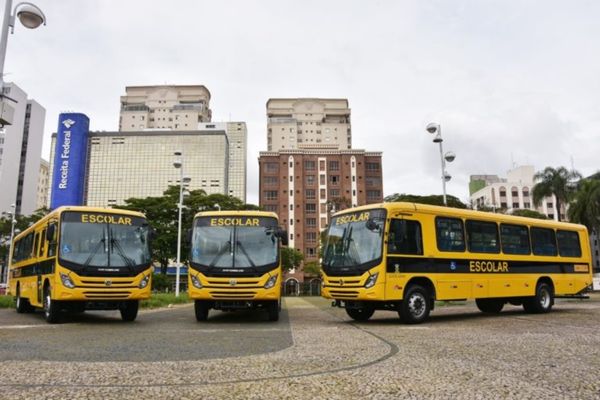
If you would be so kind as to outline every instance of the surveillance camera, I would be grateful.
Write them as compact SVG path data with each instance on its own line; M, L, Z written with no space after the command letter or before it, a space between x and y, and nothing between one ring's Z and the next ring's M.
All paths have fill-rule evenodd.
M173 165L175 168L180 168L182 165L181 161L175 161L174 160Z
M446 153L444 157L447 162L453 162L455 160L456 156L454 152L450 151Z
M451 180L452 176L446 173L444 176L445 183L446 182L447 182Z
M434 122L430 123L426 126L426 131L432 134L436 133L439 129L439 124Z

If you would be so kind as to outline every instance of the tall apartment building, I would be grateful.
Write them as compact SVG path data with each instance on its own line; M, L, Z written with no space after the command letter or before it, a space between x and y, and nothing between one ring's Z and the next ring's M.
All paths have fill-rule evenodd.
M132 86L126 87L126 95L121 96L121 108L119 122L119 131L140 131L146 129L159 129L182 130L188 131L197 129L198 123L211 121L212 113L209 106L211 94L204 85L159 85L157 86Z
M11 211L11 205L16 204L16 214L29 215L37 209L37 197L38 179L42 149L44 124L45 120L45 109L34 100L27 99L27 95L23 90L13 83L5 83L2 90L4 95L14 100L14 115L13 124L2 128L0 135L0 188L0 211L5 212Z
M339 149L351 149L352 137L350 117L350 110L347 99L288 98L273 98L266 103L268 120L267 127L267 150L272 151L283 149L318 148L324 145Z
M42 158L40 161L40 168L38 180L37 193L37 198L36 209L47 207L48 203L48 197L50 182L50 163Z
M331 99L300 98L296 99L270 99L267 103L268 129L268 151L259 153L259 203L265 210L276 212L289 234L289 247L296 249L304 254L304 263L318 261L320 233L327 227L332 213L353 206L383 202L382 163L382 153L352 149L352 134L350 122L350 110L347 99ZM304 275L301 269L288 274L287 279L303 281Z

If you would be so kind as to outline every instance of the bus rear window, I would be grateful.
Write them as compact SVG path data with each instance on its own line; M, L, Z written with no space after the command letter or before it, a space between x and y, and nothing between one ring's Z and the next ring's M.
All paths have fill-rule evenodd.
M531 227L531 239L533 251L533 255L550 256L557 256L557 251L555 233L552 229L539 228Z
M579 240L579 236L577 232L571 231L558 230L556 235L557 237L558 247L560 256L565 257L581 257L582 252Z

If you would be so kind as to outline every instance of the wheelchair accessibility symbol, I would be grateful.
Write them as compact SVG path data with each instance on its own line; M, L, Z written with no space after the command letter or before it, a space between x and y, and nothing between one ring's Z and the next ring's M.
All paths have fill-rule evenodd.
M455 271L457 267L456 262L452 261L450 264L450 269L453 271Z

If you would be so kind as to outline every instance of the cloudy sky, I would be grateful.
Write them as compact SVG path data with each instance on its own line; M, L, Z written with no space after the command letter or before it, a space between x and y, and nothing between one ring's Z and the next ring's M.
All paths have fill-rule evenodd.
M514 165L532 164L537 169L572 165L586 176L600 170L600 2L593 0L550 1L506 0L373 1L285 0L194 1L174 0L33 0L46 13L48 25L32 31L18 25L9 39L4 79L15 82L47 109L43 157L48 158L51 133L56 130L58 114L63 111L84 112L90 117L92 130L118 130L119 100L127 85L204 84L212 93L213 121L240 120L248 123L248 202L258 202L257 153L266 149L266 101L272 97L331 97L348 99L352 110L353 148L383 152L384 193L432 194L441 192L439 151L423 128L432 120L442 125L445 150L453 150L458 158L447 168L453 178L448 185L448 193L467 200L469 174L503 174Z

